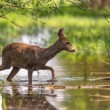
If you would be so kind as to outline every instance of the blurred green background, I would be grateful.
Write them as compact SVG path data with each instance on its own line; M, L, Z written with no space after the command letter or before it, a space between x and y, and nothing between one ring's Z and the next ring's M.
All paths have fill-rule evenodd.
M54 43L57 38L57 32L59 28L63 27L67 36L72 44L75 48L76 49L75 56L89 56L93 55L98 56L109 56L110 54L110 23L107 22L110 21L110 19L108 15L107 18L108 19L99 13L105 12L110 12L108 3L101 5L101 3L99 3L99 5L97 0L92 2L91 7L89 4L90 9L86 8L85 4L78 4L78 6L73 4L72 2L68 2L63 0L55 0L57 5L58 3L59 5L58 10L57 9L51 10L53 11L57 10L56 12L51 12L52 15L47 14L44 10L44 14L39 15L38 19L33 20L33 19L29 17L32 16L29 12L28 14L28 18L27 16L23 16L19 14L16 14L16 12L7 14L8 19L3 19L5 18L1 17L0 22L0 53L1 53L4 46L11 42L15 39L25 34L30 35L35 35L39 32L39 28L40 30L44 29L48 29L52 37L49 40L50 45ZM69 59L74 59L74 55L68 55ZM48 10L48 6L44 7L45 10ZM62 56L65 56L64 52L63 54L62 52ZM21 26L22 28L18 27ZM85 8L87 9L82 9ZM15 26L18 25L20 26Z

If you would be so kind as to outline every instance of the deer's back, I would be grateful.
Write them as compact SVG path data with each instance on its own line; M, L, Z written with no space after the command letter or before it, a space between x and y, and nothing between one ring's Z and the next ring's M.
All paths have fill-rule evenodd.
M4 49L2 53L3 60L4 59L9 59L11 64L12 65L23 68L28 68L30 64L32 66L37 65L37 61L38 63L40 59L39 54L42 50L43 49L37 46L23 43L13 43L8 45L4 48Z

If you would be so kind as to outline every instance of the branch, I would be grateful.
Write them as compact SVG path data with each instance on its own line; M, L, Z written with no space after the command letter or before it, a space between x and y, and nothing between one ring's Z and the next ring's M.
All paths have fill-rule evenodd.
M34 21L38 22L42 24L45 24L45 22L40 21L42 20L36 19L33 17L28 16L24 14L14 13L14 14L26 17Z
M18 14L24 16L25 16L41 23L44 23L41 21L39 21L39 17L42 16L48 16L56 14L57 12L61 12L58 7L59 3L58 5L59 2L56 2L52 0L26 0L20 1L22 0L18 1L20 0L7 0L3 1L3 0L0 3L0 17L9 21L13 24L17 26L21 27L23 26L20 26L10 19L6 15L10 13Z
M108 16L105 16L103 15L109 24L110 22L107 17Z
M23 28L23 27L17 24L8 18L8 17L5 16L1 17L7 20L18 27Z
M7 15L7 14L11 12L12 11L8 11L5 13L0 12L2 13L0 16L2 18Z
M102 13L95 10L94 9L86 8L80 6L76 3L74 1L68 0L67 1L73 4L80 9L90 11L97 14L102 16L106 19L109 24L110 22L107 17L110 16L110 14L106 13ZM79 1L82 2L83 4L83 1Z

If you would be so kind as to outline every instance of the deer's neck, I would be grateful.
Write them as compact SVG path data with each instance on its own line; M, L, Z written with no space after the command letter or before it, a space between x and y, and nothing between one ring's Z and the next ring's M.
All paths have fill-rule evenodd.
M48 48L47 48L43 51L42 56L44 59L49 60L55 56L55 55L61 51L63 50L59 48L59 42L57 40L53 45Z

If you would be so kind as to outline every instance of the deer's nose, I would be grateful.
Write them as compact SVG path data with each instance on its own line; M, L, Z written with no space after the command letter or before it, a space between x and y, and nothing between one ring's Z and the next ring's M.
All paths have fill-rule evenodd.
M75 52L75 49L69 49L70 52Z
M75 52L75 49L72 49L71 52Z

